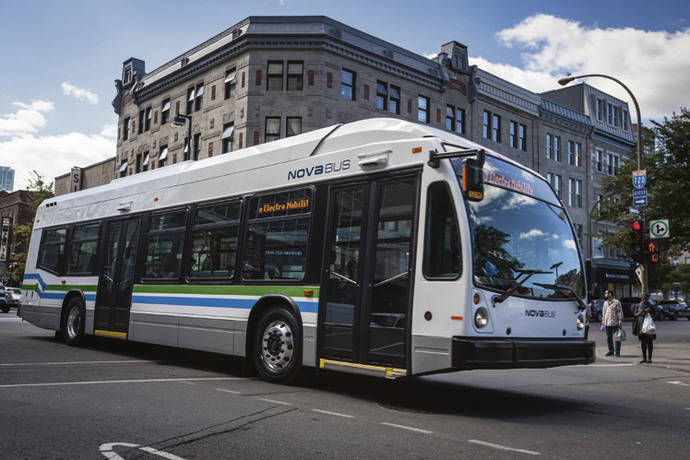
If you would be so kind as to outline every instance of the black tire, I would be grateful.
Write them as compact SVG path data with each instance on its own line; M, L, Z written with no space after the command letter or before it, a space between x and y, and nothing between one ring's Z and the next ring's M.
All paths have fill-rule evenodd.
M71 346L76 346L80 344L84 335L85 311L85 307L81 299L77 297L74 297L67 303L63 317L61 326L62 338L65 343Z
M254 330L252 353L255 366L262 379L275 383L289 383L295 380L300 373L302 357L302 341L298 322L290 312L282 307L275 306L268 309L260 318Z
M10 307L9 306L5 306L1 308L2 312L5 313L9 313L10 309Z

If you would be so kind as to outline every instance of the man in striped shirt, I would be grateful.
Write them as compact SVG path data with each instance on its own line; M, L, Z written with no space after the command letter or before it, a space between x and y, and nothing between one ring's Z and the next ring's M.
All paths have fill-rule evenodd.
M613 337L617 330L622 327L623 319L623 313L622 306L619 300L615 299L612 291L606 290L604 294L605 300L602 309L602 325L605 326L607 338L608 352L605 356L610 356L614 355L614 344ZM615 356L620 357L621 341L615 341Z

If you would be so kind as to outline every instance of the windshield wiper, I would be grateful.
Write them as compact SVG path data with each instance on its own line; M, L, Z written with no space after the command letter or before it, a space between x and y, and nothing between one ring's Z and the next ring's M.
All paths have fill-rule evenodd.
M526 275L522 280L518 281L517 286L512 286L507 290L500 295L501 296L494 297L492 301L494 305L502 302L506 300L513 292L515 290L523 285L532 275L537 274L552 274L553 272L531 269L517 269L513 270L519 273L518 277L524 275Z
M584 302L577 294L573 289L568 286L554 284L534 283L534 285L545 288L549 289L553 289L555 291L564 291L571 294L578 304L578 310L584 310L587 308Z

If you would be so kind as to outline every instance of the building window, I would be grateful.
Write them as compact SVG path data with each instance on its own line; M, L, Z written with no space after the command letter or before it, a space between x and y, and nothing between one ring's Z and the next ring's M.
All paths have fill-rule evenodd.
M461 134L465 134L465 120L466 114L465 109L461 108L457 108L456 111L456 123L455 130L456 132Z
M341 97L350 100L355 100L356 77L356 73L352 71L345 69L341 69Z
M555 136L553 137L554 145L553 152L555 161L562 161L561 158L561 140L560 136Z
M144 131L148 131L150 130L152 115L152 108L148 106L145 110L145 126Z
M124 119L123 128L123 134L122 139L124 140L128 140L129 138L130 124L130 118L128 117Z
M400 88L394 85L390 85L390 91L389 98L390 96L389 105L389 112L396 114L400 114L400 107L401 93Z
M303 61L288 61L287 72L287 91L299 91L303 90Z
M138 133L138 134L142 134L144 130L145 110L140 110L139 113Z
M491 134L492 132L491 139L495 142L501 143L500 117L500 115L493 114L492 117Z
M119 172L119 177L124 177L127 175L127 171L128 163L126 159L124 159L121 161L121 165L118 172Z
M613 105L609 103L607 103L607 122L609 125L613 125Z
M597 149L596 151L595 149L595 155L596 169L598 172L602 172L603 168L602 164L603 160L603 153L602 151Z
M234 124L232 123L224 124L222 136L221 134L222 148L221 153L228 153L233 150L234 128Z
M527 151L526 144L526 125L522 124L518 124L518 148L523 151Z
M149 166L150 155L148 151L144 153L144 157L141 165L142 171L147 171Z
M430 123L430 102L428 97L423 96L419 95L418 98L418 121L425 123Z
M188 115L192 113L194 108L195 90L193 86L187 89L187 99L186 114L189 114Z
M137 154L136 156L135 165L135 173L137 173L141 172L141 164L142 156L141 154Z
M519 144L518 145L517 128L518 123L514 121L510 121L509 128L509 145L512 147L517 149Z
M236 68L232 68L226 72L224 83L224 98L229 99L235 95L236 91L237 77L236 79L237 73Z
M452 131L454 130L455 122L455 109L454 107L449 105L446 109L446 129Z
M549 159L553 159L553 137L550 133L546 133L546 158Z
M202 134L198 133L193 135L193 160L198 161L200 157L201 144L201 140L200 139L201 135Z
M488 139L490 138L490 134L491 116L490 112L486 111L483 111L483 129L482 134L484 138Z
M170 118L170 100L169 98L164 100L163 101L161 112L161 123L162 125L167 124Z
M577 224L575 225L576 229L576 235L580 244L582 243L583 235L583 225L581 224Z
M576 201L575 196L575 179L569 178L569 186L568 205L570 206L574 206Z
M582 152L582 145L579 143L575 143L575 166L581 166Z
M612 154L608 154L608 174L613 176L618 175L619 163L619 157L616 155Z
M622 113L623 130L628 131L629 127L628 122L628 114L627 110L623 110Z
M580 208L584 207L583 206L582 201L582 181L578 179L575 182L576 189L575 190L576 202L576 206Z
M267 71L267 90L272 91L281 91L283 88L283 61L269 61Z
M571 165L575 165L575 144L573 141L569 140L568 139L567 146L568 164Z
M201 84L197 85L196 89L195 106L194 111L198 111L202 109L204 86L202 82Z
M597 196L597 201L596 206L598 211L601 211L601 205L603 201L603 195L599 194Z
M280 131L281 117L266 117L265 122L265 142L270 142L275 140L280 139Z
M158 162L158 167L163 167L167 165L168 163L167 157L168 155L168 150L167 145L162 145L164 146L160 146L160 152Z
M286 137L297 135L302 133L302 117L286 117Z
M550 184L554 190L554 191L559 198L561 197L561 185L562 179L560 175L549 173L547 173L547 179Z
M387 110L388 88L387 84L385 82L377 81L376 108L380 110Z
M596 98L596 118L599 122L604 120L604 104L602 99L598 98Z

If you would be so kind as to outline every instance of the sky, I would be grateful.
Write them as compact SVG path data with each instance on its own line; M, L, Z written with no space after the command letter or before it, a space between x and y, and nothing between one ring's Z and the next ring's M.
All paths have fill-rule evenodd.
M690 103L690 1L525 0L436 0L318 1L294 0L158 1L55 1L23 2L0 0L0 123L0 165L15 168L15 190L25 188L32 169L50 181L68 172L72 166L86 166L115 155L117 117L110 103L115 95L114 79L120 78L122 62L131 56L144 60L148 72L251 15L324 15L429 58L438 52L442 44L454 39L468 46L469 62L536 93L557 88L557 80L565 74L602 73L617 77L627 84L640 103L643 122L662 119ZM587 79L587 83L629 101L623 90L601 79Z

